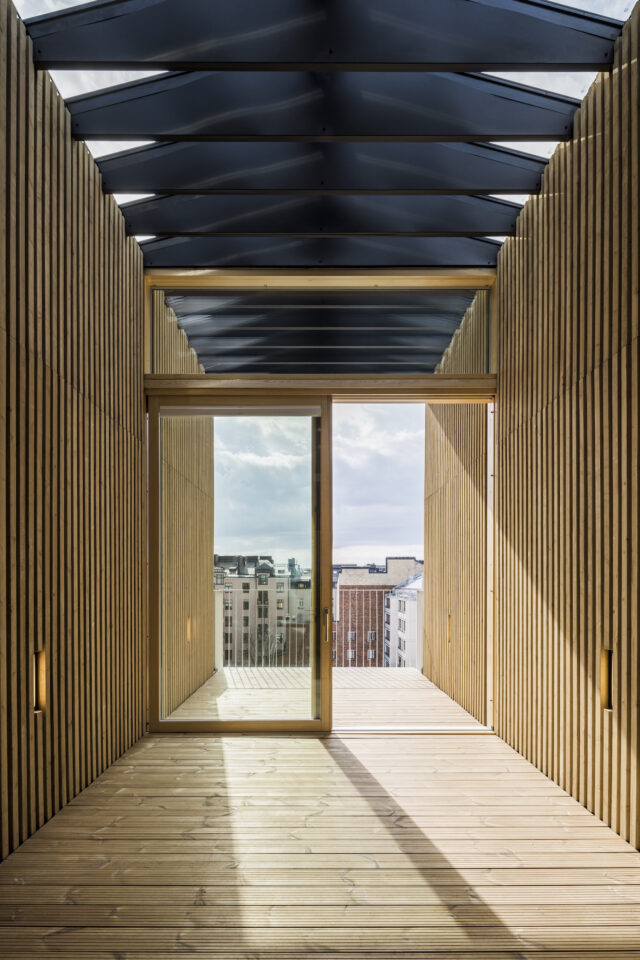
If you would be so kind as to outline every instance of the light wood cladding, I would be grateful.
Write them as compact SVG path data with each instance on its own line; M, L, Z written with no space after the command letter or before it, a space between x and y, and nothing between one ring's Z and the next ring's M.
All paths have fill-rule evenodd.
M453 376L463 374L481 375L489 372L490 321L491 313L490 292L479 290L461 322L435 371L436 374Z
M640 417L638 312L639 235L638 158L640 113L638 63L640 8L636 8L616 45L613 72L598 77L577 113L572 140L558 146L544 174L541 192L529 200L519 218L515 237L506 241L499 256L495 295L499 335L491 353L497 357L495 464L495 612L494 655L495 731L634 846L640 845L638 657L639 543L638 437ZM455 537L457 526L471 524L472 508L464 486L431 524ZM467 707L461 664L458 685L443 683L445 690ZM601 701L602 650L607 650L607 693L611 710ZM445 591L433 613L440 637L448 599ZM454 347L448 353L448 374L467 371L467 362L454 363ZM447 662L441 645L437 669L446 674ZM470 427L466 444L477 445L477 433ZM442 441L438 454L457 460ZM445 549L444 532L436 533L436 544ZM427 525L427 557L432 552ZM479 340L487 324L479 321Z
M154 289L151 293L152 300L151 341L152 372L158 374L204 374L204 369L200 363L194 350L189 346L186 334L179 328L176 313L166 304L164 291Z
M161 453L161 557L162 585L159 598L161 615L161 678L163 715L171 713L212 676L214 664L214 634L213 451L213 417L162 417L160 421ZM243 612L235 610L232 615L241 616Z
M640 845L638 665L639 537L638 448L639 408L638 271L639 263L638 182L640 10L637 6L616 45L613 72L598 77L577 113L572 141L558 146L544 176L540 195L529 200L519 219L515 239L507 240L499 257L497 290L500 327L496 448L497 603L496 610L496 728L500 735L634 845ZM611 711L603 708L600 689L601 650L611 650Z
M0 544L0 849L4 857L96 777L142 735L144 722L143 509L142 257L135 240L126 238L123 219L114 200L102 194L99 173L85 146L71 139L70 117L48 74L33 70L30 41L11 3L0 0L0 127L7 132L0 149L0 369ZM43 710L34 711L34 694Z
M165 417L160 419L161 451L161 554L162 586L158 600L161 606L161 696L163 715L171 713L213 675L214 658L213 435L213 419L208 417ZM152 290L151 352L153 372L168 374L203 374L203 369L185 334L178 326L176 314L166 303L163 290Z
M471 404L427 404L425 428L425 515L424 624L423 673L482 723L486 722L486 480L486 406ZM436 371L441 374L479 372L485 369L488 353L489 300L487 292L478 292Z

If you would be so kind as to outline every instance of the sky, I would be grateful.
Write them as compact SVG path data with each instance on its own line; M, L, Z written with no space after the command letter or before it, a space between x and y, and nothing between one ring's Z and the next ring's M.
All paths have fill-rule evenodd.
M424 448L424 408L419 405L343 405L334 407L334 559L338 562L382 562L387 555L422 555ZM276 560L295 555L306 564L310 555L310 473L308 423L274 418L268 423L232 423L230 418L216 424L216 503L227 505L216 510L216 548L217 552L256 551L277 554ZM139 71L55 71L51 72L64 98L153 74ZM594 78L594 74L540 72L515 74L501 73L495 75L581 99ZM636 0L565 0L565 5L625 21ZM76 0L14 0L19 13L25 18L76 5ZM555 143L510 143L505 146L547 157L554 151ZM89 142L88 147L96 157L140 144ZM508 196L509 200L524 203L527 196ZM116 196L120 202L144 195Z
M354 563L383 562L387 556L408 555L423 559L424 406L419 404L335 404L333 410L334 562ZM254 416L250 417L216 417L214 431L215 552L270 555L278 562L294 557L305 567L311 563L311 430L309 417Z
M217 416L214 422L214 551L221 554L257 554L271 556L277 562L293 557L304 566L310 566L312 537L311 446L311 418L296 416L266 416L232 417Z
M383 562L386 556L413 556L423 560L424 440L425 410L423 404L336 404L333 408L333 452L334 562L352 563Z

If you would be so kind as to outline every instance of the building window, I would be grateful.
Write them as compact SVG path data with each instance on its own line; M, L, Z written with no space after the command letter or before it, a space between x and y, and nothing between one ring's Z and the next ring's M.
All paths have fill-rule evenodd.
M284 591L284 582L278 582L276 587L276 591L279 593L283 593Z
M268 583L268 576L265 574L262 574L258 575L258 584L261 585L267 585Z
M233 584L228 582L224 586L225 592L232 592L233 588Z
M258 606L257 611L258 617L262 619L269 617L268 616L268 607L266 606Z
M351 643L355 642L355 631L348 631L348 635L347 638L349 643Z
M390 616L387 612L385 615L385 624L390 625L391 619L390 621Z
M243 632L243 641L245 644L248 643L249 636L248 632Z
M337 653L335 649L332 652L332 659L335 660L336 660L336 655Z
M260 604L264 604L268 603L268 591L263 590L259 590L258 593L257 602Z
M250 588L250 583L248 582L243 582L242 587L243 592L249 592Z
M304 601L301 599L299 599L298 602L298 606L299 608L303 608L304 606Z
M373 644L376 640L376 632L374 631L368 631L368 642Z
M284 617L280 615L276 617L276 623L278 627L282 626L284 622Z
M243 600L243 610L249 610L249 601L247 600Z
M243 616L243 627L248 627L249 625L249 617L247 616Z
M233 599L231 598L225 598L224 603L224 608L228 610L232 609L233 605Z
M337 632L338 631L334 630L332 632L332 641L335 643L337 639Z
M227 626L231 627L232 625L233 620L232 616L225 616L224 621L225 626Z
M353 660L355 657L355 652L352 648L347 651L347 656L348 660Z
M284 609L284 600L282 599L278 599L276 603L277 605L277 609Z
M375 658L375 651L373 650L368 650L367 653L367 659L370 660L374 660Z
M406 622L404 619L400 618L398 620L398 630L405 632L406 630Z

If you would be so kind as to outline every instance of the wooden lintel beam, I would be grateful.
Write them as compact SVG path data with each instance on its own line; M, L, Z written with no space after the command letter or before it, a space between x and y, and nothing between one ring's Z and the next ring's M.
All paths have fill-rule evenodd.
M266 272L262 269L178 269L174 270L150 269L145 270L145 283L148 290L159 289L170 290L235 289L326 290L332 288L342 290L365 290L488 289L495 283L496 271L494 267L477 268L431 268L419 270L411 269L356 269L328 270L308 268L303 271L294 271L284 268L273 268Z
M144 378L146 396L172 399L180 398L180 406L220 400L236 403L240 400L252 402L267 397L272 404L278 397L299 397L303 399L327 396L338 402L367 402L380 401L450 403L490 403L496 396L496 376L489 374L470 374L451 376L437 374L405 375L388 374L380 375L357 374L342 377L313 374L271 375L237 374L172 375L148 374Z

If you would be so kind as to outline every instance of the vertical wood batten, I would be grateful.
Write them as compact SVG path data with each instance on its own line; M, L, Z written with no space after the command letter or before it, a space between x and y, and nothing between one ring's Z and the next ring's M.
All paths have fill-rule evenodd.
M144 403L142 380L142 257L135 241L126 237L123 220L113 199L102 194L99 172L83 144L71 141L69 115L48 74L33 69L30 41L11 3L0 0L0 124L8 133L0 149L0 287L0 499L0 564L1 687L0 711L0 854L5 856L142 735L144 718L142 602L143 550L142 499ZM39 713L34 702L34 655L40 650L46 655L45 705ZM113 683L105 689L100 678L109 675Z
M498 259L496 294L499 314L498 391L496 406L496 534L495 728L503 738L637 847L640 843L638 728L638 549L638 265L638 54L640 11L637 7L617 44L613 71L598 77L576 115L572 140L558 147L544 175L541 194L528 202L518 221L515 237L506 241ZM601 650L612 650L612 707L606 710L600 699Z
M486 408L482 405L460 404L427 404L425 434L425 536L423 673L483 724L486 720L486 605L487 455ZM485 372L489 354L490 297L488 292L482 291L477 294L436 371L443 374Z
M598 77L576 115L572 140L558 146L544 174L540 195L530 198L499 255L494 294L498 316L495 470L495 531L494 725L498 734L637 847L640 843L640 731L638 646L640 582L639 473L639 249L638 196L640 7L636 7L616 46L613 70ZM425 664L430 677L477 717L464 672L464 647L452 659L444 627L453 602L450 582L465 584L454 600L463 607L474 603L479 623L486 613L472 581L467 580L457 532L467 527L466 545L482 557L468 529L473 526L474 504L470 485L457 481L478 442L478 429L468 419L463 437L456 436L454 418L466 416L463 408L451 408L446 433L431 406L427 413L427 452L425 598ZM485 316L472 308L445 355L441 369L449 373L483 369L478 361L470 369L467 345L485 336ZM601 651L611 651L611 709L601 703Z
M161 610L161 688L163 714L168 715L213 675L214 662L213 421L211 417L163 417L160 424L161 512L161 567L162 571ZM151 347L152 369L155 373L200 374L204 371L184 332L179 328L175 312L167 306L163 291L153 291L151 317ZM239 616L242 612L236 609L230 615Z

